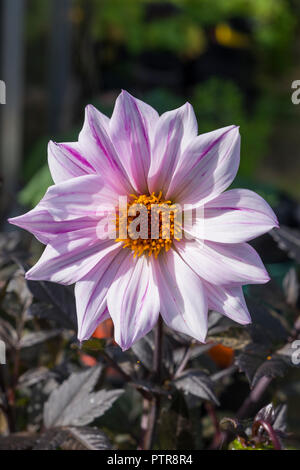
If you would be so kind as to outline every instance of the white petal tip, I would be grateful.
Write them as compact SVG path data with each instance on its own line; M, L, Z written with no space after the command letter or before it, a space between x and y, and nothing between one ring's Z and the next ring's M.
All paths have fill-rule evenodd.
M195 340L201 343L202 344L207 344L207 335L204 337L199 338L201 337L194 338L197 339Z
M244 326L252 324L252 320L250 319L248 320L244 320L238 321L238 323Z
M31 269L27 272L25 274L25 278L26 280L35 281L42 281L46 279L41 279L40 277L35 275L34 268Z
M136 341L132 342L129 344L123 344L125 345L118 343L118 344L120 347L122 351L123 352L124 352L131 348L131 347L134 343ZM117 343L116 339L115 340Z
M263 284L268 283L271 279L271 278L267 272L266 270L264 277L263 277L259 280L258 280L255 282L253 283L258 284Z
M43 279L42 279L38 276L35 275L35 272L34 267L32 268L28 271L25 274L25 279L27 280L34 281L45 280Z
M55 141L51 140L48 142L48 148L51 149L51 147L56 147L58 145Z
M86 104L85 111L86 116L88 116L96 110L96 109L92 104L88 104L87 106Z
M86 336L79 334L78 333L77 338L80 344L80 347L82 347L83 342L84 342L90 339L91 336Z

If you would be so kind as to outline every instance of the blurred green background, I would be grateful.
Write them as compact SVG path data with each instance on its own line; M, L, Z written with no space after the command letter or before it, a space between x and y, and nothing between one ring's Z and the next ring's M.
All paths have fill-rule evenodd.
M85 104L91 103L110 116L116 96L123 88L156 107L160 113L190 101L195 108L201 133L232 124L240 125L242 140L242 158L237 186L256 187L271 203L279 189L300 200L299 118L300 107L291 103L291 82L300 78L299 58L300 54L299 28L300 6L297 0L148 0L26 0L24 10L24 63L22 79L24 103L22 114L21 156L17 176L20 201L29 207L37 203L51 182L46 163L47 143L50 138L56 141L76 140L83 121Z

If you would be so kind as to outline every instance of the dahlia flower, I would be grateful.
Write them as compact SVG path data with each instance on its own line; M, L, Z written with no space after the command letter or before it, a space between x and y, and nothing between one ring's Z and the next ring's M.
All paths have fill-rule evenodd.
M78 322L78 337L80 341L88 339L100 323L111 316L114 324L115 341L125 350L149 332L155 325L160 314L169 327L203 342L206 338L208 309L213 309L241 324L247 324L251 321L242 290L243 284L266 283L270 279L258 254L247 242L279 225L270 206L257 193L244 189L232 189L225 192L236 176L240 159L240 143L239 128L233 125L200 135L192 106L188 103L177 109L159 115L152 107L123 91L116 100L114 111L110 119L90 105L86 109L84 125L77 143L48 143L48 163L54 183L37 206L26 214L8 221L31 232L46 246L40 259L26 274L26 279L51 281L64 284L75 284L75 291ZM170 207L169 231L165 230L163 218L158 216L158 237L152 237L150 211L152 204ZM148 226L140 238L130 236L130 224L135 221L132 209L136 205L145 207ZM179 227L172 211L179 204L183 214L199 209L191 222L191 216L179 236ZM115 220L108 219L103 208L116 207ZM120 211L119 199L127 200L125 213ZM107 226L106 237L100 236L103 224ZM123 225L122 235L116 232Z

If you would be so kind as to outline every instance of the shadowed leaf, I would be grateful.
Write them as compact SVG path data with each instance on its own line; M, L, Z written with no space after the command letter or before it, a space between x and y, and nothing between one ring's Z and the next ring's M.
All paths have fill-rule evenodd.
M255 374L260 365L263 363L268 356L269 352L268 348L264 346L254 344L250 344L236 357L235 362L241 372L245 373L246 376L250 384L251 384Z
M274 416L273 427L277 432L285 433L285 432L287 428L287 406L286 404L282 404L278 406L277 406L275 410Z
M36 441L37 437L38 436L33 434L27 433L15 433L17 434L12 434L8 436L2 437L0 437L0 450L26 450L31 449L34 445Z
M102 390L94 393L90 393L97 381L101 370L99 365L80 373L74 373L60 386L52 392L44 408L44 423L47 428L62 426L82 426L91 422L97 417L101 416L111 407L113 403L123 392L123 390L109 390L111 391Z
M111 449L111 445L106 435L101 431L96 428L90 427L67 427L65 428L57 428L51 429L42 434L42 435L35 444L34 450L53 450L58 448L64 450L106 450Z
M296 271L294 268L293 268L288 271L283 281L283 286L286 299L286 302L290 305L294 307L296 306L299 294L299 284Z
M85 351L100 351L105 349L105 345L106 341L104 339L92 338L88 340L83 342L81 348L81 349Z
M290 228L286 226L281 226L280 229L272 230L270 233L281 249L287 252L290 257L294 259L300 264L300 230Z
M253 341L264 346L269 346L276 345L281 342L287 340L288 333L279 315L278 315L262 303L259 303L251 298L247 298L247 303L252 320L252 324L248 328Z
M146 336L137 342L138 343L133 344L132 349L135 355L140 361L143 366L149 370L151 370L152 366L153 358L153 349L152 342L150 337Z
M275 417L275 412L272 402L261 409L259 411L256 415L254 419L254 421L256 421L260 420L268 422L272 425L274 421Z
M205 400L211 401L218 405L219 403L213 389L213 383L207 374L201 371L189 370L184 373L177 379L173 382L176 388L185 392L185 393L189 393L202 399Z
M18 386L21 387L29 387L41 382L42 381L46 379L51 373L47 367L38 367L40 368L31 369L27 371L18 378Z
M63 330L59 329L56 329L52 330L40 331L29 333L27 334L22 337L19 343L19 347L23 349L26 348L38 345L48 340L61 334Z
M288 367L287 362L283 358L278 355L274 355L268 360L267 360L260 365L256 371L252 381L251 386L254 387L260 379L264 376L272 378L280 377L284 376L286 372Z
M27 281L29 289L33 295L39 302L31 306L30 314L51 319L60 325L66 328L77 330L77 323L75 299L73 291L69 287L45 281Z
M208 335L212 335L210 336L216 335L229 329L233 327L236 327L236 323L232 320L225 316L215 311L210 311L208 317Z
M223 331L218 332L220 333L210 334L206 340L216 343L221 344L226 347L231 348L235 350L238 350L243 348L249 344L251 340L251 338L247 329L238 327L233 327Z

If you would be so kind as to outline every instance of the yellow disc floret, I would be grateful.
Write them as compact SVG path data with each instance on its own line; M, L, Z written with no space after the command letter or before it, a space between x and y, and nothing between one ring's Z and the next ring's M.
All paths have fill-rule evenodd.
M134 256L140 256L143 254L150 256L154 253L155 259L162 250L168 251L171 247L174 239L181 240L181 215L177 205L168 200L164 200L161 191L157 196L154 192L150 195L131 195L125 211L118 212L116 220L116 226L119 236L115 242L122 242L124 248L129 248L134 252ZM123 232L121 235L121 227L125 228L126 239Z

